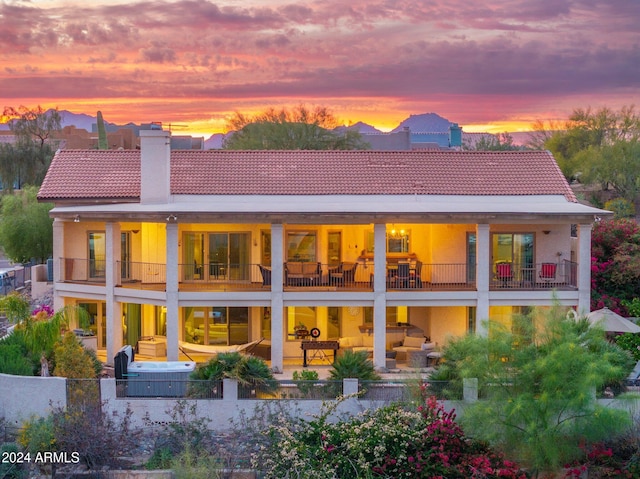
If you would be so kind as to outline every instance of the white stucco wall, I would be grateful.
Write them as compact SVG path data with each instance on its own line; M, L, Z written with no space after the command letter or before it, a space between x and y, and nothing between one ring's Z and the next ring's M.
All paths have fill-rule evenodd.
M33 416L45 416L51 411L52 407L66 405L66 379L57 377L29 377L0 374L0 417L4 418L9 424L18 426L25 420Z

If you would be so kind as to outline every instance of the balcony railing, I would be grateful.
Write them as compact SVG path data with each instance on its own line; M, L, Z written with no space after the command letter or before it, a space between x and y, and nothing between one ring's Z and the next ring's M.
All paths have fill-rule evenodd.
M499 262L493 265L491 281L490 285L491 289L573 289L577 288L577 263L566 260L556 263L549 262L534 264L525 264L506 262Z
M374 263L369 261L364 263L333 265L310 262L301 263L293 262L285 263L283 273L283 286L286 292L304 289L331 291L374 290ZM210 263L205 265L191 264L178 264L179 286L180 291L200 290L221 291L270 290L272 286L272 272L270 267L257 264ZM474 290L476 286L475 269L465 264L418 264L414 266L391 265L387 268L385 282L387 291L417 290L422 291L445 291ZM577 264L568 260L557 263L520 264L516 263L497 263L491 266L489 285L491 290L516 289L530 290L547 289L575 289L577 285ZM141 289L164 290L166 286L166 265L157 263L129 262L116 262L116 271L119 275L117 286ZM104 284L106 276L105 261L74 258L62 258L59 263L59 281L81 283Z

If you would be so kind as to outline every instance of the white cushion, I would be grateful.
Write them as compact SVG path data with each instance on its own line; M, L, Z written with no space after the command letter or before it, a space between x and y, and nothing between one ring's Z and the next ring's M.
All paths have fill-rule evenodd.
M344 337L339 339L340 347L343 348L347 348L362 347L363 345L363 337L361 336L354 336L350 337Z
M424 344L424 338L420 337L414 337L406 336L403 342L403 346L408 347L413 347L418 349L422 349L422 344Z
M423 343L421 346L422 350L428 350L426 351L433 350L436 348L436 343L434 342L430 342L428 343Z

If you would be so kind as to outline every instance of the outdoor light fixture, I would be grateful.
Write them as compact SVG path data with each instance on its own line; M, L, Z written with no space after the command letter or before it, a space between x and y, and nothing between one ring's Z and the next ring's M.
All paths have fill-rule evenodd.
M79 223L80 221L80 217L79 215L75 215L74 220L75 223Z
M176 222L177 220L177 216L173 214L170 214L166 219L167 222Z
M550 234L550 230L543 230L542 232L546 235Z

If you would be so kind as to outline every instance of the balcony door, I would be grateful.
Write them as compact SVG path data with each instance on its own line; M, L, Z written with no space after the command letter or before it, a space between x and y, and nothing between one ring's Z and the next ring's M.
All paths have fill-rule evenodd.
M244 307L187 307L183 309L184 319L183 339L187 342L206 345L234 345L247 343L249 335L248 316L248 308Z
M493 271L496 272L496 263L511 263L514 269L513 274L519 280L531 280L530 277L534 268L534 233L494 233L492 236L492 261Z
M88 232L89 279L105 280L106 256L106 234L104 231ZM120 259L122 267L121 274L122 279L126 279L130 276L131 241L130 232L121 232L121 257Z
M208 281L225 280L248 280L250 268L250 234L242 232L217 232L215 233L185 233L183 242L184 246L183 255L185 280L204 280Z

